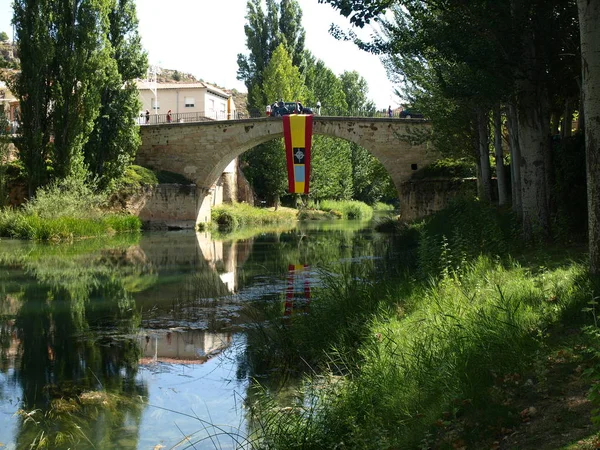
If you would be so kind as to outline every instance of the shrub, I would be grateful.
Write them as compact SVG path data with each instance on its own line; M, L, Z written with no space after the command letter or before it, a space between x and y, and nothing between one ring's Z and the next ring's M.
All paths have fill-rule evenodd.
M424 167L413 174L411 178L414 179L441 178L449 178L453 179L458 178L470 178L476 176L475 169L475 165L470 161L463 159L442 159Z
M373 208L365 203L358 201L342 201L324 200L320 202L319 209L326 211L330 211L333 215L341 214L341 217L345 219L356 220L370 220L373 215Z
M392 211L395 209L394 205L388 204L381 202L376 202L373 206L374 211Z
M466 261L471 260L481 254L494 255L505 254L514 238L514 225L516 221L510 212L499 211L491 205L481 201L458 197L443 210L426 219L420 226L419 251L419 266L423 274L432 275L443 275L460 270Z
M101 193L97 193L93 190L93 186L88 185L82 180L73 177L69 177L62 180L56 181L45 187L39 188L36 193L34 198L27 202L24 206L25 215L34 215L44 219L57 218L66 216L76 218L95 218L102 215L102 209L106 204L107 200L107 196Z
M221 231L231 231L244 226L256 226L280 223L291 222L297 219L298 210L287 208L280 208L276 211L272 208L259 208L251 206L245 203L237 203L232 205L224 204L213 207L211 213L211 220Z

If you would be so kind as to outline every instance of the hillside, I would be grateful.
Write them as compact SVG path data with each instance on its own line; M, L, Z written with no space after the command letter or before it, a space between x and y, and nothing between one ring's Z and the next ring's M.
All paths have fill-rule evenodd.
M5 69L19 69L19 60L16 51L16 47L11 43L7 41L0 41L0 70Z

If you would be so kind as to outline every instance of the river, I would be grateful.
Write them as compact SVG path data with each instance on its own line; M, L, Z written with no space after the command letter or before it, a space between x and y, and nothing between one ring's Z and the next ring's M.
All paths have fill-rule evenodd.
M260 373L248 363L248 354L254 344L247 331L266 319L266 310L279 314L282 321L310 313L311 305L318 301L324 277L348 272L364 277L376 277L393 270L395 263L388 236L374 231L370 223L339 221L304 223L285 228L226 236L188 231L150 232L137 235L124 235L108 240L90 240L58 245L6 240L0 242L0 448L15 449L43 448L58 449L159 449L163 448L226 449L241 447L250 426L247 410L250 386L258 379L277 378L277 367L269 367Z

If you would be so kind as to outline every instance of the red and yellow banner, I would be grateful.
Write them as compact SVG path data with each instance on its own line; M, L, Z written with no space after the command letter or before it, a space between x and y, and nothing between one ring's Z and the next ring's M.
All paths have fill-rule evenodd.
M283 117L284 139L285 143L288 175L289 193L294 193L309 194L310 167L310 153L312 137L313 115L299 115L293 114L284 116Z
M286 298L284 310L284 316L288 317L292 315L293 311L300 312L308 312L311 296L309 265L296 264L298 265L289 265L288 270L286 294Z

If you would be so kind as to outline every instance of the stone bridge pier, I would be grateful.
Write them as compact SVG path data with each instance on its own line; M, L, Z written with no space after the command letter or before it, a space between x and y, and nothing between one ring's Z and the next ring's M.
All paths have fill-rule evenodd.
M179 173L195 181L197 188L197 223L210 222L211 198L211 188L230 162L245 151L270 140L283 137L283 127L281 118L264 118L229 121L217 121L194 123L174 123L166 125L141 126L142 143L136 157L136 163L143 166ZM437 157L436 152L425 143L416 143L415 133L424 132L431 126L426 121L415 119L327 117L315 116L313 123L313 134L335 137L355 143L366 149L381 162L390 175L399 192L403 182L407 181L413 172L434 161Z

